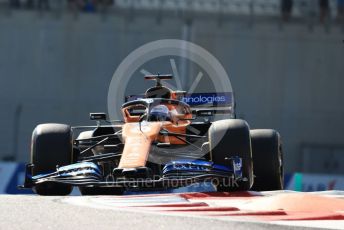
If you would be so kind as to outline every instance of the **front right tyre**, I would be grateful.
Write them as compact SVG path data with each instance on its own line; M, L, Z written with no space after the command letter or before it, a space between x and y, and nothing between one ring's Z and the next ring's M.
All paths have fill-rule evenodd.
M61 124L39 124L34 130L32 135L31 158L31 162L34 166L32 170L32 175L47 174L56 171L56 166L62 166L71 164L73 162L72 137L71 127L67 125ZM36 194L43 195L69 195L72 190L72 186L68 185L55 183L51 182L44 182L34 186L33 190Z

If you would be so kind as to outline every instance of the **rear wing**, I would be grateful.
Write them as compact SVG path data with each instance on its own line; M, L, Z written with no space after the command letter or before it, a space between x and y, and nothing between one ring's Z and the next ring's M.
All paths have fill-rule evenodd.
M192 111L199 116L205 116L224 115L228 115L232 118L235 118L235 108L234 97L233 92L217 92L213 93L200 93L184 94L182 97L178 98L181 102L182 101L190 106ZM127 102L144 98L144 95L132 95L125 97L125 102Z
M186 94L182 99L182 101L190 105L191 109L194 111L204 111L205 114L208 110L209 112L213 112L213 114L234 114L234 103L233 94L230 92L225 92L227 93L221 92L223 93L200 93Z

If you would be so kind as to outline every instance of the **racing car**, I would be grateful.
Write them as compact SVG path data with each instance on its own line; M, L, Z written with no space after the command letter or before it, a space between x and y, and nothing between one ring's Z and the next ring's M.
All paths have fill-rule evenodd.
M33 130L31 149L31 162L26 165L25 182L22 188L30 188L39 195L69 195L74 187L78 187L82 195L92 195L109 194L120 195L131 189L141 190L150 189L156 190L181 187L197 183L207 182L213 184L217 191L278 190L283 188L283 159L281 138L277 131L268 129L250 130L249 126L246 121L233 117L219 120L213 119L218 113L233 113L234 107L227 107L221 110L209 106L201 109L193 107L191 100L186 100L187 96L186 92L173 90L163 85L162 81L172 79L172 75L159 75L145 75L145 79L155 81L155 85L147 90L141 97L128 97L121 109L123 120L110 121L105 113L90 113L90 119L97 123L93 126L71 126L63 124L40 124ZM216 94L212 98L222 98Z

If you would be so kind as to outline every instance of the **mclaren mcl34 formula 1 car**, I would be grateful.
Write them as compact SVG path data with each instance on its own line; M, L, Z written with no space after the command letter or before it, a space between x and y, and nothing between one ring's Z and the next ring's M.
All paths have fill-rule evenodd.
M181 187L196 183L208 182L213 184L217 191L278 190L283 188L283 170L281 140L278 132L270 129L250 130L249 125L244 120L238 119L234 116L219 120L214 119L217 113L233 113L234 107L214 108L214 102L211 106L195 109L192 105L192 100L197 101L199 95L187 95L182 91L174 91L164 86L160 81L170 79L173 75L151 75L144 78L156 81L155 86L150 88L140 97L128 97L121 109L123 120L109 122L105 113L90 113L90 119L98 123L94 126L85 126L73 127L63 124L39 124L32 133L31 162L26 166L25 181L21 188L30 188L39 195L69 195L75 185L83 195L111 194L120 195L127 190L163 189ZM212 98L216 98L226 101L227 95L213 94Z

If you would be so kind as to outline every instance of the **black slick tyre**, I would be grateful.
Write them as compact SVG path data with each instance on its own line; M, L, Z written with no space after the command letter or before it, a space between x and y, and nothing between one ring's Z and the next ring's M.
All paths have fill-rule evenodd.
M257 130L251 130L252 153L253 155L254 169L255 181L252 190L259 191L264 191L279 190L283 189L283 160L282 145L280 136L278 132L274 130L268 129L259 129Z
M56 170L56 166L62 166L70 164L73 162L72 155L72 134L70 126L62 124L42 124L37 126L34 130L32 135L31 158L31 163L35 165L32 170L32 175L44 174L53 172ZM45 183L38 184L33 187L33 191L37 194L42 195L66 195L70 194L72 190L72 186L68 185L55 183L51 182L43 182Z
M209 140L210 156L214 164L225 165L231 163L227 159L236 156L242 158L242 176L243 180L240 180L220 182L217 186L217 191L244 191L249 190L253 183L253 173L252 158L250 137L250 133L248 124L244 121L239 119L227 119L227 120L214 121L209 129Z

